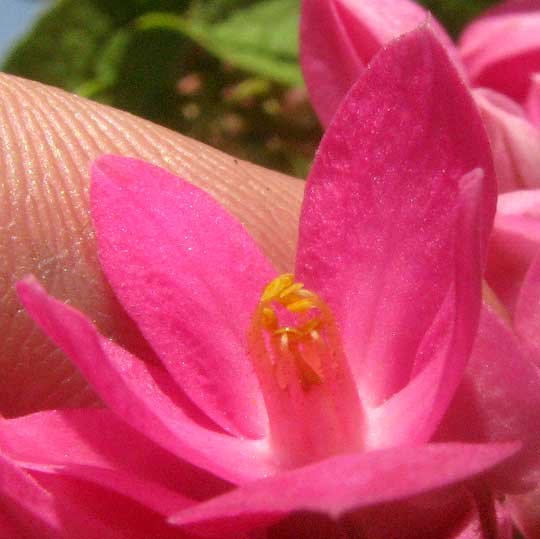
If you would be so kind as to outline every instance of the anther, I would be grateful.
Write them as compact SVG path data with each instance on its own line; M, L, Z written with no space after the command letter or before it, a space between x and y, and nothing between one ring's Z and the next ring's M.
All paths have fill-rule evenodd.
M295 283L280 292L279 297L279 298L283 299L292 294L295 294L299 291L304 287L303 283Z
M290 304L286 305L287 310L294 313L299 312L304 312L316 307L315 306L312 301L308 299L301 299Z
M269 330L276 330L278 327L278 320L276 314L272 308L268 307L264 307L262 310L262 317L261 315L262 320L261 320L264 327Z
M287 274L283 274L278 277L269 283L264 290L261 298L261 302L268 302L273 300L278 297L281 292L293 284L294 280L294 275L289 273Z

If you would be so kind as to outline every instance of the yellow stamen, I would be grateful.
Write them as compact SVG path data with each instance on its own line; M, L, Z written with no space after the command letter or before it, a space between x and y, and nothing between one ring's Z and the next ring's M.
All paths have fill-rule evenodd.
M303 283L295 283L288 287L279 294L279 297L283 299L287 297L288 295L293 294L299 291L304 287Z
M261 321L264 327L268 330L274 330L278 329L278 320L277 316L275 312L272 308L268 307L263 307L262 312Z
M269 283L265 288L262 295L261 299L261 303L268 302L277 298L281 292L293 284L294 280L294 275L289 273L281 275Z
M261 297L258 312L259 322L262 327L268 333L274 354L273 360L274 368L280 387L285 388L288 384L285 373L292 372L290 367L284 367L289 363L294 366L303 388L307 390L313 385L323 383L322 363L319 356L325 346L319 330L323 324L320 314L321 308L328 309L316 294L304 288L302 283L294 282L294 274L283 274L272 281L266 286ZM297 326L284 326L280 327L275 308L279 306L298 316L301 323Z
M285 306L289 311L294 313L299 312L304 312L316 307L311 299L300 299L302 300L295 301Z

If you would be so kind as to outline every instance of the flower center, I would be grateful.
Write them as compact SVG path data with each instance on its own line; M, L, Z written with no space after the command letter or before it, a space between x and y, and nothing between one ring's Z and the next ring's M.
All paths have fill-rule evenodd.
M295 282L293 274L282 274L272 281L265 287L254 315L248 337L250 355L264 396L269 418L272 443L284 466L297 466L321 459L337 453L357 450L362 445L364 416L357 389L344 354L339 331L330 308L317 294L304 288L303 283Z
M267 332L274 351L275 363L274 368L277 381L282 389L287 388L290 383L290 376L296 374L304 390L308 391L313 384L322 384L323 378L321 367L321 352L324 344L318 330L322 324L321 316L313 312L320 311L321 301L319 297L304 288L302 283L295 283L293 274L283 274L272 281L265 289L262 295L260 303L261 324ZM292 313L297 314L301 320L301 326L280 326L274 303ZM292 365L296 372L291 372Z

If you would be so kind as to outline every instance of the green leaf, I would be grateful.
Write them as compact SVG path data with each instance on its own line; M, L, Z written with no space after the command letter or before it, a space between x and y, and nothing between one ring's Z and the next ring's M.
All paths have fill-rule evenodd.
M96 71L103 49L109 47L111 37L118 30L128 24L137 17L151 9L166 9L181 13L187 8L187 0L61 0L40 18L33 28L26 36L11 52L3 65L2 70L14 74L37 80L75 92L82 85L95 83L97 75Z
M298 0L106 0L61 0L38 23L7 60L6 71L54 85L141 116L217 147L229 154L289 173L304 174L320 135L317 122L309 107L305 90L298 87L301 81L297 58Z
M477 0L473 2L469 0L420 0L420 3L432 12L443 25L454 37L457 37L464 26L472 19L480 14L489 7L499 2L501 0Z
M108 90L112 89L115 85L119 83L119 75L120 67L123 61L132 38L132 30L122 28L113 34L100 52L100 55L95 59L94 78L86 81L74 89L76 93L84 97L98 99Z
M214 23L225 20L237 11L251 7L254 3L254 0L214 0L210 1L206 0L193 0L189 9L189 18L206 23ZM255 0L256 2L260 0Z
M298 42L299 4L298 0L265 0L231 12L229 16L212 23L207 21L217 17L217 11L210 16L200 8L192 12L191 18L160 13L148 14L139 19L137 25L141 28L166 28L173 29L193 39L201 46L222 60L238 68L288 86L297 86L302 84L302 77L298 62Z
M77 93L128 111L162 124L171 125L179 114L176 106L177 96L176 85L185 70L184 59L189 58L193 47L191 40L174 32L162 30L141 30L133 26L118 30L109 40L96 64L96 77L86 82L77 88Z
M85 0L78 1L66 0L59 3L50 11L40 19L32 31L11 53L3 66L3 70L14 74L31 78L72 90L92 75L92 66L100 45L115 25L113 17L99 9L93 1Z

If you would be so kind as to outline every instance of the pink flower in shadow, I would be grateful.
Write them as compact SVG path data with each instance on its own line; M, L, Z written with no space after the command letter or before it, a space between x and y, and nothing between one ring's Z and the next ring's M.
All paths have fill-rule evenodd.
M133 159L108 156L97 160L92 171L91 202L101 264L112 288L159 358L159 363L144 362L102 336L81 313L49 296L31 277L17 285L22 303L39 325L78 366L108 409L45 412L0 423L0 449L6 471L0 494L9 501L6 524L65 537L108 537L120 530L128 537L169 536L186 532L219 537L311 537L318 529L326 537L473 537L497 533L493 494L530 482L531 430L540 419L515 408L510 429L501 429L495 418L476 433L474 443L463 443L462 429L446 428L449 441L432 443L464 374L477 332L481 301L481 273L495 206L495 184L487 139L471 97L439 42L424 28L405 36L380 53L349 94L324 137L307 184L301 217L295 275L278 275L242 226L208 195L162 169ZM524 391L535 391L536 386L520 374L511 381ZM520 360L512 342L505 351Z

